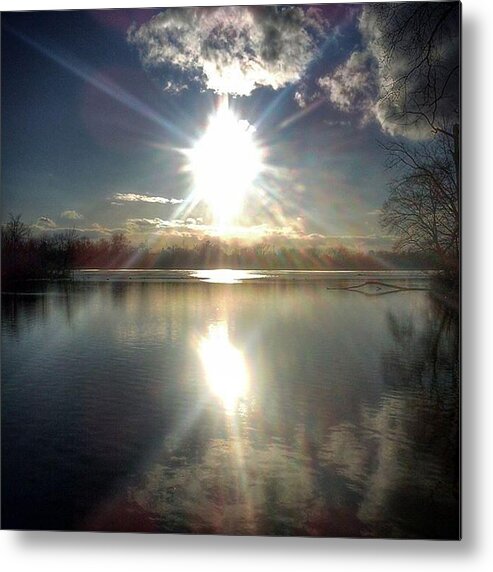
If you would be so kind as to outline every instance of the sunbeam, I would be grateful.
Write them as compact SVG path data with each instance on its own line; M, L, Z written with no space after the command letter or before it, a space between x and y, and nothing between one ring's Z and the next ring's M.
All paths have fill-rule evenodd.
M175 125L134 96L130 94L115 83L107 78L102 77L97 71L92 69L81 61L77 61L73 55L64 57L49 49L22 33L5 25L5 29L26 43L41 54L50 59L62 67L95 87L99 90L136 112L177 136L181 139L190 142L191 138Z

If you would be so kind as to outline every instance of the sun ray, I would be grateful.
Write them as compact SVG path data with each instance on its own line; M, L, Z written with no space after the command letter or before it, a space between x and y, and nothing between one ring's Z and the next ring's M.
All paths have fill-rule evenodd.
M22 33L6 25L7 30L37 51L72 73L81 79L89 83L102 92L165 129L171 132L175 135L186 141L191 141L190 137L175 125L134 96L126 91L120 86L113 81L106 77L102 76L82 62L75 59L74 56L63 56L48 48Z

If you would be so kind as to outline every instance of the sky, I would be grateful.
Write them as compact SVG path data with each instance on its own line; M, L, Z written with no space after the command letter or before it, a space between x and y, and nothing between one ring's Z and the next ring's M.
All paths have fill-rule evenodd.
M398 137L416 137L386 124L378 104L379 80L372 40L377 35L369 6L329 4L312 6L140 9L2 13L2 219L17 213L39 233L53 233L70 227L91 238L109 237L114 232L125 232L132 242L158 248L171 244L189 244L204 238L300 246L347 246L366 250L390 248L393 240L380 229L377 216L387 194L390 174L385 168L385 155L379 143Z

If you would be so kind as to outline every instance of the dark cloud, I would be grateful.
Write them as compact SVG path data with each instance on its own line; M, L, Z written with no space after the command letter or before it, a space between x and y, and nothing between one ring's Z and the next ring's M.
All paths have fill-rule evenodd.
M447 123L453 116L457 122L459 99L460 28L458 3L424 3L417 6L412 3L403 3L393 7L389 17L390 6L378 4L365 6L360 17L359 26L368 53L377 65L376 71L379 88L379 98L375 106L375 116L382 129L391 135L403 135L412 139L425 139L432 135L429 120ZM416 110L425 115L415 115Z
M458 12L445 3L435 6L417 6L413 3L396 5L390 4L369 4L364 6L359 17L359 29L362 39L362 48L352 51L347 60L330 73L320 78L318 84L331 103L339 110L360 116L363 122L376 121L382 130L390 135L402 135L412 139L427 139L434 133L429 123L447 123L454 116L456 122L459 104L459 27Z

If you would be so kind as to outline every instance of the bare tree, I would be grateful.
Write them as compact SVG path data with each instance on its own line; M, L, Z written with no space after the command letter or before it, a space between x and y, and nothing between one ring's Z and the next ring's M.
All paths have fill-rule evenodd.
M22 222L20 214L16 216L10 213L8 222L2 226L2 242L4 247L11 248L19 245L29 239L31 235L31 227L23 222Z
M52 237L52 241L56 254L56 266L61 274L67 273L72 266L74 257L75 256L78 239L76 230L74 229L67 229L64 231L56 234Z
M459 192L451 148L452 142L442 137L431 142L418 144L405 144L401 142L394 142L385 146L388 153L388 166L398 173L390 186L390 194L383 207L380 219L382 226L397 237L396 249L407 251L423 251L434 252L444 261L456 261L459 255L460 228Z
M393 170L395 177L390 186L390 194L382 210L381 225L397 237L397 250L434 252L444 261L456 263L459 256L460 236L460 100L460 4L456 2L410 2L412 3L378 4L371 7L367 19L367 30L373 30L372 49L378 60L382 88L379 106L387 121L406 128L426 129L430 136L425 143L395 141L384 146L388 153L388 166Z
M427 125L433 133L440 133L454 140L459 134L453 130L459 122L460 43L460 2L411 2L409 3L377 4L370 7L373 24L379 32L373 35L373 50L378 59L383 88L382 99L389 113L387 120L408 126L419 123Z
M401 3L371 5L369 9L369 27L379 31L372 34L372 49L378 60L382 90L379 106L387 121L405 128L426 128L434 135L446 137L452 142L450 152L452 156L457 188L460 184L460 2L405 2Z

